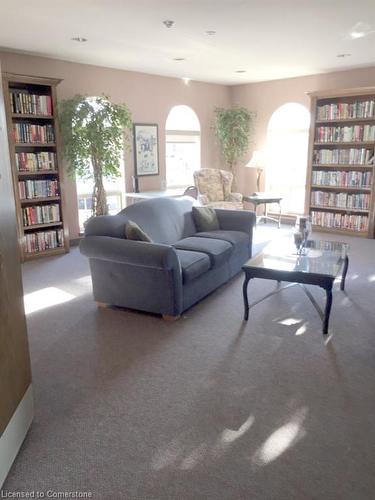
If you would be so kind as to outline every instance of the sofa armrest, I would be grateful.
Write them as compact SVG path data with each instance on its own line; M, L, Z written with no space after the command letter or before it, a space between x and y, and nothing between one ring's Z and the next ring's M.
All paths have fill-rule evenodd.
M242 202L243 198L243 195L240 193L232 193L234 192L230 193L228 197L228 201L237 202Z
M82 254L90 258L146 267L151 267L168 270L175 268L178 269L180 265L178 259L175 249L169 245L160 244L123 239L104 236L87 236L80 242L80 250Z
M230 230L241 231L246 233L252 235L252 231L254 226L256 222L256 217L255 212L247 210L237 210L215 209L218 218L220 229L225 230Z

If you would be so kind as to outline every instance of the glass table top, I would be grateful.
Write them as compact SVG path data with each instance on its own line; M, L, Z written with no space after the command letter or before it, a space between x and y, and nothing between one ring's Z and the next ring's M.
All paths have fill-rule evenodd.
M308 240L304 255L299 255L294 244L293 237L281 238L272 242L259 254L247 261L243 267L254 268L261 268L279 271L299 272L306 273L332 276L336 277L339 273L349 249L349 245L345 243L319 240Z

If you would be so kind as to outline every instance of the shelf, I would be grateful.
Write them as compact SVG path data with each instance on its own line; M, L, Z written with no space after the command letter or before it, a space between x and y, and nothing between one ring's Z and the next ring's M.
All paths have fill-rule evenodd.
M34 177L44 175L57 175L60 173L56 170L41 170L37 171L33 171L29 172L23 171L17 171L18 178L19 177Z
M58 201L60 200L60 196L51 196L49 197L41 197L29 199L20 199L21 204L31 204L45 202L54 201Z
M61 226L62 224L61 220L60 222L55 222L39 224L28 226L23 226L24 231L26 231L38 229L42 229L46 228L53 227Z
M326 168L345 169L373 169L375 165L371 164L340 164L334 163L336 164L312 164L313 169L314 168Z
M68 252L67 251L64 247L55 247L57 248L49 249L44 251L34 252L24 252L24 256L25 260L31 260L36 258L49 256L58 255L64 253Z
M313 231L318 232L324 232L336 234L347 235L362 237L366 237L368 236L368 232L367 230L363 231L358 231L350 229L338 228L321 226L317 225L313 225L312 227Z
M310 209L315 210L329 211L351 213L369 214L369 209L346 208L337 207L325 206L310 205Z
M315 141L314 144L316 146L370 146L374 147L375 143L375 139L374 141L357 141L349 142L345 141L338 142L340 141L332 142L319 142Z
M15 147L20 147L31 148L38 147L36 148L43 147L56 147L56 143L18 143L16 142L14 143Z
M42 115L28 114L24 114L12 113L12 119L26 119L45 120L53 120L55 116L51 115Z
M367 192L371 192L371 187L367 186L368 187L356 187L340 186L320 185L311 185L311 188L316 189L334 190L337 191L348 191L361 192L365 191Z
M375 117L370 117L368 118L353 118L337 119L317 120L316 119L315 124L322 124L341 123L365 123L370 121L371 122L375 122Z

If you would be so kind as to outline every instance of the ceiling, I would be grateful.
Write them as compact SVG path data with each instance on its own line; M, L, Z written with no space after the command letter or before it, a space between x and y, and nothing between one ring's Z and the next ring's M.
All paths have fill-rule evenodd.
M375 65L375 0L266 0L32 0L0 0L0 47L77 62L168 76L181 77L230 85L308 75L349 68ZM86 43L75 42L70 39L77 36L88 38ZM169 30L162 22L168 19L176 22ZM207 29L217 33L212 36L206 34ZM352 54L338 59L337 54ZM186 58L176 62L174 58ZM354 38L358 33L365 36ZM244 69L246 73L235 73Z

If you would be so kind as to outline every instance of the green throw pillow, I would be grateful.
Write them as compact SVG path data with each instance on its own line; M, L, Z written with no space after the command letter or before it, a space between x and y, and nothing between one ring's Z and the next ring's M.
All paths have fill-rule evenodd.
M197 231L200 232L212 231L220 229L219 223L216 212L213 208L209 207L192 207L193 217Z
M129 220L125 225L125 234L127 239L132 240L148 242L152 242L152 239L134 222Z

